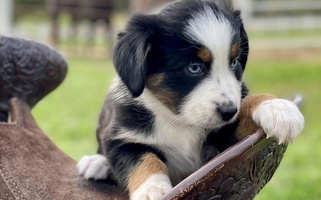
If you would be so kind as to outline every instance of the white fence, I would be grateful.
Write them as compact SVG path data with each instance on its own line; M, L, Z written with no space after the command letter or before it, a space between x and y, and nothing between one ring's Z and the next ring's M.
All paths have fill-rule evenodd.
M0 35L10 35L12 32L12 19L13 1L11 0L0 0Z
M307 30L312 29L321 29L321 0L234 0L234 6L242 11L242 16L246 25L248 29L255 30L280 30L303 29Z
M247 29L254 31L264 31L271 30L271 31L300 29L303 30L321 29L321 0L233 0L234 6L242 11L242 15ZM10 35L12 30L13 0L0 0L0 34Z

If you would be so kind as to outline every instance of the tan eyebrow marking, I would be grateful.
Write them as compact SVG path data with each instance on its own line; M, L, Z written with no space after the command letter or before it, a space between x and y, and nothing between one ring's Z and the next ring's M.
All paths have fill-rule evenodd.
M197 56L203 60L205 62L211 62L213 59L212 53L211 52L208 48L204 47L203 47L198 51Z
M239 53L239 45L236 43L234 43L231 48L230 54L230 58L233 59L237 57Z

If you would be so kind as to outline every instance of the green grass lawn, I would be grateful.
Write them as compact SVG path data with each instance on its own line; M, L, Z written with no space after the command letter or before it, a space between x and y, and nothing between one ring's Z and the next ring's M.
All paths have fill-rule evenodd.
M317 200L321 199L321 162L320 158L321 146L320 147L321 137L320 130L321 126L320 123L321 105L320 101L321 97L321 63L293 61L269 61L261 62L258 61L250 63L245 77L252 94L266 92L274 94L280 97L290 96L297 93L303 94L304 102L301 109L306 120L305 128L294 143L290 145L278 170L270 182L262 191L256 199L263 200L267 199L272 200L300 200L307 199L312 200Z
M78 160L85 154L92 154L96 152L97 148L95 133L96 126L103 101L108 91L109 86L113 79L115 73L110 60L98 59L77 58L77 59L69 59L69 68L67 77L61 86L37 105L33 111L34 116L41 127L56 144L69 155L76 160Z
M306 125L304 130L294 143L290 145L278 170L270 182L255 199L262 200L299 200L306 199L313 200L321 199L321 161L320 157L321 147L320 119L321 109L321 62L317 63L302 61L280 61L266 60L264 61L251 61L247 67L246 74L244 78L252 94L259 93L271 93L281 97L286 97L298 93L302 94L305 100L302 109L304 115L306 120ZM70 156L76 160L80 159L82 155L86 155L94 154L97 148L95 130L98 118L102 104L115 73L110 60L100 59L78 58L69 59L69 73L64 83L55 91L43 100L34 108L33 113L40 126L57 145Z

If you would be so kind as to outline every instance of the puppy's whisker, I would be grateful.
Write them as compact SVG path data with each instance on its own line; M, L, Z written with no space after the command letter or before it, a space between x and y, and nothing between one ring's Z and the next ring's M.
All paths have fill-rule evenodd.
M194 45L184 48L178 49L181 50L188 50L192 48L200 49L200 48Z
M207 128L206 124L202 124L201 128L202 126L202 129L206 129Z
M241 43L241 45L249 43L247 42L249 41L245 41Z
M177 122L178 122L179 118L178 120L178 117L175 115L171 117L168 122L165 126L164 128L167 128L171 125Z

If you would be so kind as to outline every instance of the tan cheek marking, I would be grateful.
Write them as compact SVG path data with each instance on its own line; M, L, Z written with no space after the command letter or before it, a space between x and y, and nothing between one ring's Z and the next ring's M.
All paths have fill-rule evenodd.
M157 99L161 102L174 113L176 113L177 109L178 101L177 95L172 91L169 88L165 88L162 84L165 75L163 74L154 74L149 76L146 83L146 87L154 94Z
M237 44L233 44L231 48L230 57L232 59L236 58L238 56L239 52L239 45Z
M207 48L204 47L202 48L198 51L197 56L203 60L205 62L210 62L214 59L213 58L211 51Z
M259 128L255 123L252 118L252 115L256 108L263 102L267 100L275 99L276 97L272 95L268 94L260 94L256 95L252 95L248 97L245 98L242 102L239 115L239 119L240 121L238 127L236 131L236 135L238 139L242 139L248 135L252 134Z
M164 79L164 76L166 75L162 74L153 74L149 76L148 76L146 84L149 89L155 89L155 88L160 86Z
M139 188L151 175L156 174L164 174L168 175L168 170L166 165L155 155L151 153L148 153L142 157L141 161L132 171L129 176L128 183L128 187L130 194L131 194Z

